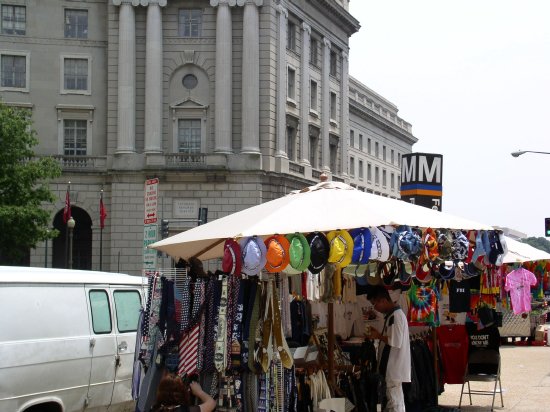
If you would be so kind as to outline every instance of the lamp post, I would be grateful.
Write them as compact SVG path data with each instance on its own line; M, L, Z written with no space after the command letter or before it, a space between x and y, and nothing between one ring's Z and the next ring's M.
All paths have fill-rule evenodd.
M550 152L532 151L526 150L528 151L523 151L519 150L521 151L512 152L511 155L514 157L518 157L526 153L530 153L545 154L550 154Z
M68 268L72 270L73 264L73 231L76 223L72 216L71 216L67 222L68 233L69 237L69 241L68 262Z

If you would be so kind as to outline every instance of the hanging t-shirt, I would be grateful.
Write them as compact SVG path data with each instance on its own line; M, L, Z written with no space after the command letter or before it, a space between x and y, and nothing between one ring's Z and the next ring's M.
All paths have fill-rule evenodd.
M385 317L385 323L382 334L388 336L388 345L381 341L378 349L379 353L379 357L384 357L385 348L389 346L389 356L388 354L385 375L385 379L397 382L411 382L411 361L409 335L407 320L405 315L401 309L398 308Z
M458 384L463 383L463 379L468 359L468 352L469 342L467 328L463 325L448 325L438 327L436 331L442 358L444 383L451 384Z
M500 343L500 334L497 326L494 325L478 330L476 323L467 323L467 328L469 335L469 353L470 355L476 351L481 351L494 350L499 351ZM469 363L469 373L484 373L493 374L497 372L496 365L476 364Z
M510 294L512 303L512 307L514 314L520 314L531 310L531 299L530 286L536 285L537 279L533 273L523 268L519 268L509 273L506 277L505 288Z
M449 283L449 310L456 313L459 312L468 312L470 308L470 290L468 282L460 282L453 279Z
M452 312L450 309L450 301L448 283L451 281L443 282L440 292L438 301L438 305L439 317L440 325L461 325L465 324L466 320L466 312ZM468 310L469 308L469 302L468 304Z
M417 285L413 280L408 294L410 303L409 312L410 325L435 325L438 323L437 314L437 295L434 289L434 280L428 284Z

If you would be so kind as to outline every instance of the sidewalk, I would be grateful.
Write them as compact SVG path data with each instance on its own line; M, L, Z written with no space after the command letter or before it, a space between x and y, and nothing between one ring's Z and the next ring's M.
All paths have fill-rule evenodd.
M520 346L506 345L500 347L501 359L501 374L504 408L500 406L500 396L497 392L495 399L495 411L534 412L545 412L550 411L550 346ZM470 406L467 393L462 399L462 411L490 411L492 396L472 396L472 402L474 406ZM439 398L439 406L458 407L460 397L461 385L445 385L445 390ZM495 383L471 382L472 389L491 389Z

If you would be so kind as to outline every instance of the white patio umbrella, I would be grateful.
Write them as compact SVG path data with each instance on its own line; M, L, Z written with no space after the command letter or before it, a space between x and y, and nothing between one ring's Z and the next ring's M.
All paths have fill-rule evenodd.
M193 256L206 260L223 256L223 241L228 238L239 238L256 235L264 238L273 234L306 233L317 231L325 232L337 229L347 229L388 225L405 225L436 228L480 230L492 230L491 226L445 213L397 200L363 192L341 183L333 182L323 182L265 203L243 210L154 243L150 247L168 254L176 259L181 258L187 259Z
M542 250L536 248L526 243L523 243L516 240L505 235L506 244L509 251L503 256L503 263L517 263L541 260L550 260L550 254Z

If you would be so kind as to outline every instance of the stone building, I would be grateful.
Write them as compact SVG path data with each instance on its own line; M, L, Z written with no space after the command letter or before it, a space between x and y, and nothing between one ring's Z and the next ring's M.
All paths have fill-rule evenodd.
M348 0L0 0L1 14L0 55L0 97L5 104L30 109L40 142L36 151L39 156L55 156L63 167L63 177L51 187L60 198L52 210L52 226L61 231L61 237L30 252L29 265L63 267L67 266L67 232L62 217L68 181L74 220L73 268L99 269L101 249L102 269L138 274L143 266L144 212L144 181L149 178L159 178L158 217L168 220L171 235L198 224L198 210L207 210L208 221L281 196L292 190L317 182L323 171L333 180L349 182L362 189L398 198L393 185L361 176L358 166L377 168L398 187L400 154L410 152L414 139L410 125L397 117L397 107L348 76L349 37L361 27L348 10ZM376 159L357 145L360 135L387 154ZM99 198L101 190L108 215L104 231L99 228ZM350 177L348 161L355 163Z

